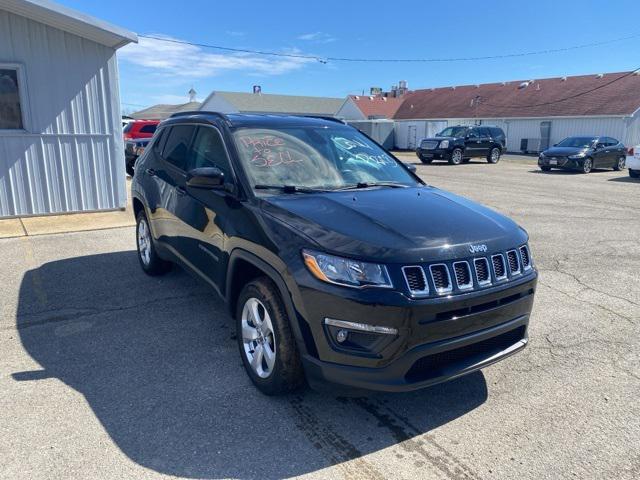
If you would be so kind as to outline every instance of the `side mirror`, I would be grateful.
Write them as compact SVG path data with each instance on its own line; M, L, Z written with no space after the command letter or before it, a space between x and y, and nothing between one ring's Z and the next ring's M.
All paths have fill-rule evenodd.
M417 171L415 170L417 170L415 165L407 163L404 163L404 164L407 168L409 170L414 173Z
M187 186L192 188L209 189L221 188L224 183L224 173L219 169L215 167L203 167L191 170L187 173L186 182Z

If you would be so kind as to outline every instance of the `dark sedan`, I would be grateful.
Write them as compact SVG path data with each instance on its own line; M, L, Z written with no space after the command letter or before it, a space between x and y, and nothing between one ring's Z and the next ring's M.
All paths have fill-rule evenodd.
M612 168L616 170L621 170L625 167L626 150L623 144L614 138L599 136L582 136L578 137L568 137L552 147L540 153L538 164L543 171L549 171L554 168L580 171L584 173L589 173L595 168Z

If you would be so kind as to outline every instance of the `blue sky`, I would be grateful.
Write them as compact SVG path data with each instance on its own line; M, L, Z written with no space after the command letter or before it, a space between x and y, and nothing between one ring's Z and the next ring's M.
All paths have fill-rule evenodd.
M151 34L182 40L233 47L326 56L389 58L426 58L493 55L557 48L607 40L634 34L635 19L640 18L640 3L636 0L583 1L573 0L500 1L484 0L376 2L372 1L242 1L192 0L185 2L158 0L112 0L101 2L82 0L57 0L58 2L141 34ZM201 101L212 90L250 91L253 84L261 85L264 93L275 93L342 97L378 86L388 89L402 79L408 81L410 88L417 88L629 70L640 67L640 37L613 44L566 52L525 57L467 62L435 63L351 63L310 61L237 54L142 39L139 45L126 47L119 52L122 100L125 108L133 109L158 103L182 103L187 101L186 93L193 85Z

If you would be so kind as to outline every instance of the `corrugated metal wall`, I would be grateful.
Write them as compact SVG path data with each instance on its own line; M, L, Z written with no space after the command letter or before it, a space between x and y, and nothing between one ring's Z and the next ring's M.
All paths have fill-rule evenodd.
M0 132L0 216L11 216L121 208L126 206L125 177L119 99L117 62L114 50L76 36L0 10L0 62L22 64L26 83L27 104L21 107L27 111L26 132Z
M390 120L366 120L358 121L352 120L347 122L348 124L356 128L370 137L385 148L389 150L394 148L394 122Z

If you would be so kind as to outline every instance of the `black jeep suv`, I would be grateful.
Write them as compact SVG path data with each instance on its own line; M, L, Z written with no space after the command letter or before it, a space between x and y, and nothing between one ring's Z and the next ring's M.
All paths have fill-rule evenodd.
M446 160L453 165L457 165L468 162L471 158L486 158L489 163L497 163L506 148L506 136L501 128L490 126L454 126L446 128L433 138L423 139L416 151L417 155L423 163L430 163L434 160Z
M480 369L524 348L537 278L525 231L508 218L468 200L427 185L406 166L360 132L334 119L200 112L179 114L163 122L136 165L132 188L139 262L149 275L162 274L174 261L203 279L224 298L235 318L239 351L249 376L258 389L268 394L284 393L301 385L305 378L314 387L335 383L353 389L400 391L416 389Z

